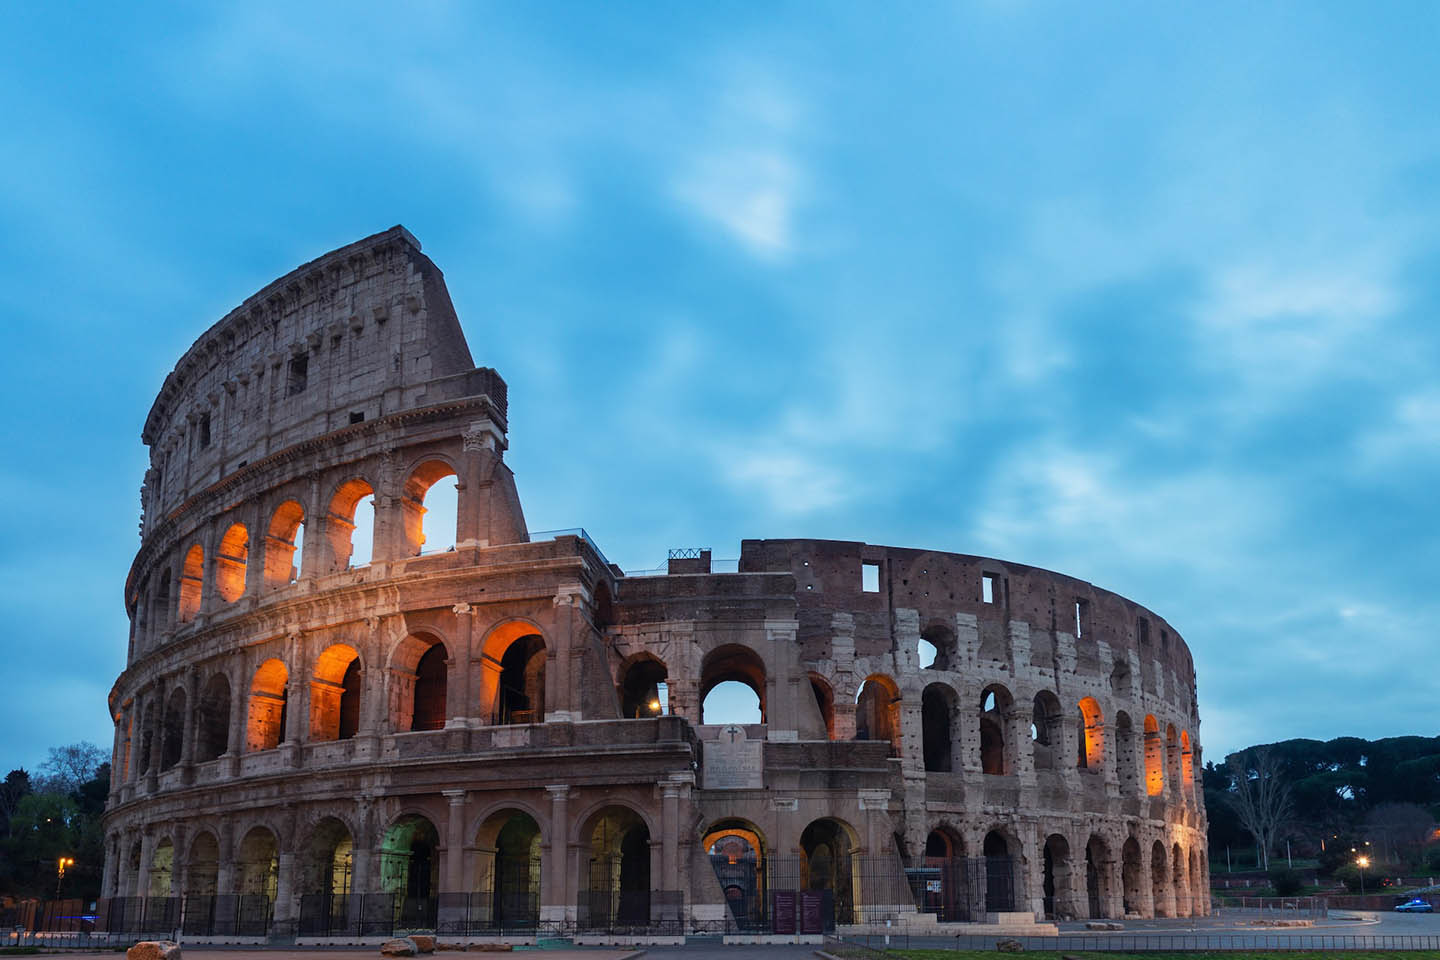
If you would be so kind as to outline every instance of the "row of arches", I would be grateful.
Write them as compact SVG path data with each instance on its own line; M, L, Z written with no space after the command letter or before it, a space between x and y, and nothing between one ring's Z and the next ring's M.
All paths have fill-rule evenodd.
M376 488L364 477L350 477L335 487L318 522L320 549L304 550L309 518L300 498L291 496L280 502L256 528L264 531L257 544L250 525L240 519L226 524L214 545L214 554L207 569L205 544L193 541L184 551L174 574L160 564L153 591L148 576L138 588L135 613L137 634L151 634L193 621L212 593L220 604L232 604L248 593L282 588L305 576L321 576L370 563L376 548ZM455 466L444 458L430 458L417 465L409 474L393 504L392 526L397 527L397 556L415 556L453 549L458 539L458 484L439 481L458 476ZM172 576L178 585L172 596Z
M332 643L319 652L305 677L294 676L281 656L265 658L250 675L247 689L233 690L231 676L220 670L205 678L193 700L184 685L176 685L164 698L147 701L134 716L121 718L115 766L125 780L149 771L164 772L186 759L203 764L225 755L268 751L288 742L319 742L349 740L366 731L398 733L444 729L449 716L453 665L446 644L433 635L414 632L393 649L386 672L366 670L359 650L347 643ZM469 712L500 725L539 722L544 717L547 649L543 638L530 623L511 623L494 630L486 641L476 700Z
M230 893L276 899L287 889L292 896L348 897L352 894L381 893L412 899L435 898L440 892L478 894L481 921L502 929L532 926L537 921L547 847L541 825L534 814L521 806L504 806L486 815L460 851L447 850L435 823L423 813L408 812L395 818L377 835L374 847L367 847L338 816L323 816L289 852L282 848L279 833L265 825L250 826L228 852L213 830L202 828L180 849L171 835L162 836L148 853L140 840L131 840L123 870L112 878L112 893L158 897L204 897ZM646 924L650 919L649 894L660 876L651 868L657 845L653 842L648 821L638 810L623 803L606 803L584 817L570 846L579 847L576 892L587 916L602 923ZM443 878L450 872L445 857L462 856L462 890L449 890ZM287 869L293 872L286 883L280 874Z

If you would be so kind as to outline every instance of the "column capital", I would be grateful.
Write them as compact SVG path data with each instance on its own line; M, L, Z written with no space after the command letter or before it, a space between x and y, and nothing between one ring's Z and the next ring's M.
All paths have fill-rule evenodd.
M458 616L469 615L473 613L473 607L467 602L460 602L452 606L452 612Z
M546 785L545 789L551 796L553 800L567 800L571 794L571 787L567 784L559 784L557 785Z
M442 795L447 799L451 806L463 804L467 795L467 791L463 789L450 789L441 791Z

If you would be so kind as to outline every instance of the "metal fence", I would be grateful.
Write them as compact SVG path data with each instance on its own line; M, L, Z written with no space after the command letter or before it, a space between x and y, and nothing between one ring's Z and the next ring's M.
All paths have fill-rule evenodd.
M1328 918L1328 898L1308 896L1304 897L1213 897L1212 908L1219 916L1238 918L1250 917L1259 919L1290 920L1316 920Z
M963 951L984 951L1013 950L1016 942L1024 952L1041 951L1052 953L1089 952L1139 953L1256 952L1432 951L1440 949L1440 935L1359 935L1238 933L1234 934L1154 934L1099 934L1044 936L965 935L947 939L893 935L826 936L824 950L834 956L849 958L879 958L888 956L887 950L918 948Z

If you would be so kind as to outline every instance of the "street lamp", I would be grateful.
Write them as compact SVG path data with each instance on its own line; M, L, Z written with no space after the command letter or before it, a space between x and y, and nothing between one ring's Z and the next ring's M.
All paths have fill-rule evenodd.
M75 862L73 858L63 857L57 859L57 877L56 900L60 899L61 884L63 880L67 867L73 866Z
M1365 892L1364 883L1364 869L1370 865L1369 857L1359 856L1356 861L1360 876L1361 893L1363 896Z

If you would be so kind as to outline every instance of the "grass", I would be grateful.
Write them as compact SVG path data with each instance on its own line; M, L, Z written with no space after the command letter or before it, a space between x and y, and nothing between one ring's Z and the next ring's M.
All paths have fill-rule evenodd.
M1138 953L1075 951L1025 951L1021 956L1030 960L1059 960L1063 957L1087 960L1200 960L1334 960L1338 956L1346 960L1395 960L1397 953L1393 951L1330 951L1308 950L1284 951L1255 951L1235 950L1199 952L1165 951ZM963 951L920 949L897 949L886 952L885 956L903 960L994 960L1007 955L992 951ZM1440 951L1403 951L1403 960L1440 960Z

